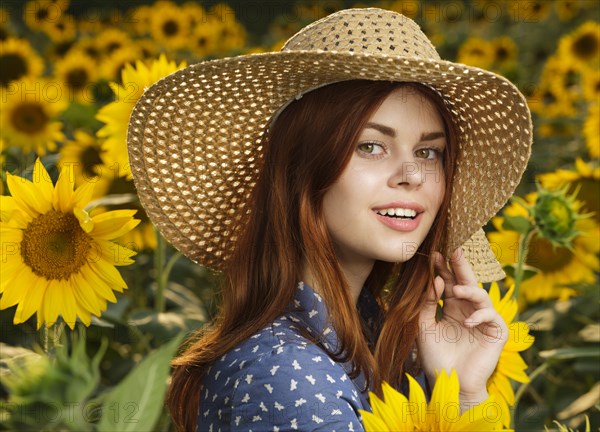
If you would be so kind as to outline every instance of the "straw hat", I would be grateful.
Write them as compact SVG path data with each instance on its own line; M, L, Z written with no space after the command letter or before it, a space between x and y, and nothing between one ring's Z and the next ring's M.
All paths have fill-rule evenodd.
M505 78L481 69L441 60L434 47L416 23L400 14L376 8L342 10L309 25L290 38L280 52L246 55L195 64L169 75L147 89L134 108L129 123L128 140L131 169L140 199L150 218L166 239L193 261L217 270L222 269L232 251L236 236L231 227L252 209L248 198L259 175L262 135L275 114L292 100L311 90L334 82L356 79L421 82L438 91L445 101L459 132L459 147L450 207L447 254L461 245L481 281L497 280L504 276L481 229L501 208L513 193L526 167L532 140L531 117L523 95Z

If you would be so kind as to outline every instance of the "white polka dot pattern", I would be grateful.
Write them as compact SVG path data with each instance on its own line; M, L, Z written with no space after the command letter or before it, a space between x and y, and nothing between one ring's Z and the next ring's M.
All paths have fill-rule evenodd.
M287 313L227 353L214 363L207 372L201 388L197 430L201 432L301 430L306 431L363 431L359 409L371 410L363 375L351 380L348 374L351 366L334 361L327 353L337 347L338 340L334 330L328 326L327 309L322 299L309 286L299 283L294 302ZM372 308L377 302L363 294L360 298L366 317L376 315L380 310ZM301 334L305 330L315 337L323 336L323 347L319 347Z

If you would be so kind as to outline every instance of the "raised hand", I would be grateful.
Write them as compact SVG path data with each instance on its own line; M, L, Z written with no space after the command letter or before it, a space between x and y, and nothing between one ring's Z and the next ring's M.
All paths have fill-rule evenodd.
M458 249L449 260L449 269L442 255L436 252L434 262L437 275L434 281L434 286L419 317L419 332L417 342L425 372L431 385L435 382L435 372L444 369L449 372L453 367L459 376L461 405L465 408L469 405L481 402L487 398L486 384L497 364L501 352L508 338L508 328L501 316L497 313L487 292L478 286L476 277L462 250ZM442 318L436 321L436 312L439 300L443 294Z

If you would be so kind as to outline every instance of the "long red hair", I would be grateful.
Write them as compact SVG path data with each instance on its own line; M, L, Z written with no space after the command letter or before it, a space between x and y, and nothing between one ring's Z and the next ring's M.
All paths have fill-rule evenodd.
M223 274L219 311L212 326L200 330L183 354L173 361L174 371L167 401L174 422L179 430L195 430L203 373L215 360L281 315L292 300L305 262L309 264L317 286L328 307L332 324L341 342L341 351L329 354L339 361L351 361L354 367L353 375L363 372L377 389L383 379L396 386L400 385L403 373L417 336L418 316L434 278L431 255L434 250L442 250L452 182L456 135L450 115L441 97L429 87L415 83L396 83L376 81L346 81L329 85L308 93L285 108L264 135L261 175L252 193L250 216L237 228L238 236L235 250ZM340 267L322 213L322 197L340 175L350 160L359 134L370 117L388 95L399 86L417 92L433 102L444 120L448 139L444 156L446 184L445 197L431 230L413 258L399 265L377 261L364 286L384 305L385 320L374 350L370 350L363 334L361 321Z

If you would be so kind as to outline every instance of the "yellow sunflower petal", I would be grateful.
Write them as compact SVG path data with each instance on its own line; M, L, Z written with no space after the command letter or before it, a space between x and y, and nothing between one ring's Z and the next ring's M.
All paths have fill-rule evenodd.
M133 219L129 218L129 219L125 221L121 219L116 220L112 221L104 221L97 231L94 231L93 236L98 239L110 240L115 239L124 235L130 231L134 228L140 223L140 219Z
M117 302L113 291L109 285L101 278L95 273L89 265L84 265L80 270L80 272L85 279L89 282L98 296L107 300L113 303Z
M373 414L363 410L359 410L362 416L362 419L366 432L391 432L391 429L388 428L384 421L374 415Z
M72 210L74 214L78 220L81 228L87 233L91 233L94 227L94 223L87 212L81 208L76 207Z
M394 411L400 407L396 407L392 405L388 405L374 394L371 394L370 401L372 409L374 415L382 420L387 426L389 430L394 430L398 428L399 421Z
M506 351L519 352L523 351L529 348L533 343L535 339L532 335L529 334L529 325L525 322L520 321L518 322L510 323L509 328L509 338L504 348Z
M49 327L53 325L56 321L60 312L61 304L61 300L60 296L61 292L60 282L56 280L50 280L46 289L43 300L42 305L43 314L45 319L46 326Z
M106 281L108 285L121 292L122 290L127 288L127 285L120 273L115 267L115 266L103 259L97 259L94 263L90 263L91 268Z
M73 193L73 201L75 205L82 208L86 206L92 199L96 183L88 181L79 186Z
M87 280L78 273L72 276L72 284L76 287L74 290L74 294L77 301L81 306L83 308L89 312L97 316L100 316L102 309L102 305L106 303L98 298L97 294Z
M18 307L14 317L14 323L17 324L27 321L34 313L40 309L42 300L44 296L48 282L45 278L38 277L34 285L31 285Z
M405 374L409 382L409 401L411 408L410 415L412 423L416 425L421 424L426 420L427 403L423 389L420 385L413 377L408 374Z
M63 168L60 173L58 180L55 187L53 199L53 205L55 210L65 213L69 212L73 209L74 203L74 195L73 191L74 183L74 176L70 169Z
M439 423L441 430L446 430L451 428L453 423L457 421L460 417L459 388L459 384L458 377L454 368L449 377L444 369L438 375L433 390L432 395L427 412L428 416L428 422L432 422ZM435 420L431 417L435 417Z
M36 196L36 189L33 183L26 179L7 173L7 185L14 200L19 209L30 217L33 218L44 212L45 206L40 203Z
M23 300L24 291L20 288L23 286L30 286L25 283L34 284L35 280L32 281L28 274L29 267L21 266L14 271L12 279L9 277L7 282L2 281L3 290L0 299L0 310L11 307Z
M65 323L72 329L74 329L75 323L77 318L76 309L76 302L72 287L70 281L60 280L58 291L60 292L62 303L60 310L60 313Z
M8 256L3 253L2 258L3 263L1 268L0 289L0 293L2 293L7 289L13 285L13 281L17 280L18 274L21 270L22 272L24 266L22 261L20 255L14 256Z
M39 197L38 200L43 207L44 210L39 213L44 213L50 210L51 208L52 197L54 188L51 178L46 169L38 157L34 165L33 174L33 183L35 186Z
M132 256L136 255L136 252L112 242L107 240L102 240L100 239L95 242L100 246L101 257L110 263L114 265L120 266L127 265L133 263Z
M521 382L527 382L530 380L525 372L524 372L527 368L527 364L523 360L519 354L515 353L507 353L503 352L501 355L501 358L504 354L505 358L509 356L510 360L499 361L497 368L497 371L505 375L514 380Z
M397 418L396 429L400 425L406 425L406 430L412 430L413 424L412 416L417 408L411 405L406 397L386 382L384 382L382 386L384 398L386 405L395 409L395 414Z
M508 405L513 405L515 401L515 396L513 388L510 380L506 375L495 373L493 380L493 385L491 385L489 389L489 393L496 395L498 400L502 400L506 401Z

